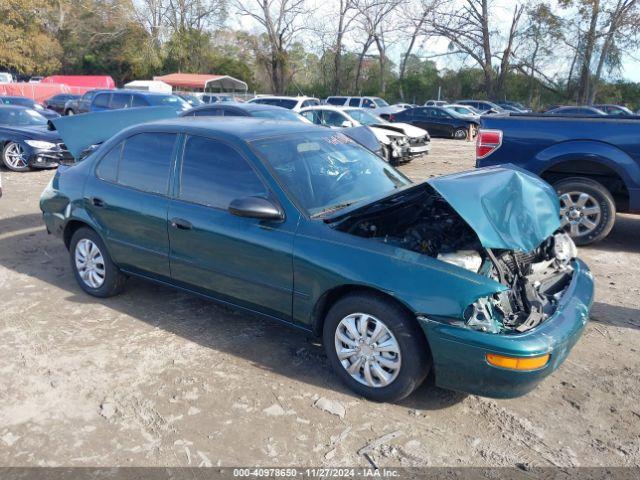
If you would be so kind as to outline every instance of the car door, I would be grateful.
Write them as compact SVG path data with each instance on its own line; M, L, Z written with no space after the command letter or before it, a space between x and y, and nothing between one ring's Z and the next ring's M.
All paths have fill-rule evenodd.
M109 108L111 93L105 93L100 93L95 96L91 105L90 109L92 112L108 110Z
M177 134L147 132L133 135L111 149L99 161L94 175L90 175L85 186L85 207L91 216L99 225L110 253L117 264L126 270L169 280L169 241L167 227L167 216L169 204L168 193L169 180Z
M433 136L442 136L442 126L438 122L437 118L435 114L435 109L432 107L425 107L421 108L415 109L413 120L413 124L418 127L426 130Z
M281 221L262 220L235 216L227 210L233 199L255 196L274 198L262 179L243 154L234 147L220 140L201 136L186 136L169 211L169 229L171 273L174 282L222 300L284 319L291 318L293 283L292 256L294 234L299 216Z

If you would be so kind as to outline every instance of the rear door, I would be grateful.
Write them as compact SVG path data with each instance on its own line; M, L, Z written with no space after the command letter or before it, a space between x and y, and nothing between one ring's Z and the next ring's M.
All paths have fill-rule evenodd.
M92 217L100 224L110 253L118 265L133 272L169 279L169 241L167 227L167 215L169 204L168 189L176 139L176 134L148 132L135 134L114 147L99 161L94 176L90 176L85 187L85 204Z
M294 234L298 218L288 218L278 222L239 217L228 212L228 206L233 199L251 196L274 198L268 187L246 157L234 147L218 139L198 136L186 136L181 161L176 170L179 172L169 210L169 226L171 273L174 282L231 303L285 319L291 318L293 283L292 256Z

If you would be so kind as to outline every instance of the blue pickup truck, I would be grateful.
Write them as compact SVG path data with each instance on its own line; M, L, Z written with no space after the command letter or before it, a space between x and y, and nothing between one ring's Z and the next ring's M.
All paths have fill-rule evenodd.
M614 225L616 212L640 213L640 117L553 117L525 114L488 116L482 118L476 146L476 167L480 167L510 163L535 173L553 185L559 196L562 220L562 224L580 246L598 241L606 237Z

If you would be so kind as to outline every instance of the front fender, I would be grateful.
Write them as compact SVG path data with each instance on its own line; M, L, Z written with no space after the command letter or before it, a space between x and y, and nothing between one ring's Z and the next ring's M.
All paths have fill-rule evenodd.
M640 166L626 153L616 146L602 142L583 140L572 141L557 143L537 153L530 165L529 170L540 175L556 166L568 161L585 160L604 165L618 174L624 182L628 190L640 187L640 182L635 179L640 179Z
M383 292L393 297L416 315L425 315L431 318L460 318L466 307L478 298L504 290L504 286L492 280L421 254L387 244L378 240L358 237L335 231L321 223L310 222L301 226L296 236L294 251L294 316L296 321L306 324L311 322L316 304L327 292L347 285L365 287Z

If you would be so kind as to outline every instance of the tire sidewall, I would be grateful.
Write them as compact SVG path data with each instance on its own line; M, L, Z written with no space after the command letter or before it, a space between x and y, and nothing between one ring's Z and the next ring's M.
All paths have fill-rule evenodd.
M590 179L576 178L569 178L555 183L554 188L559 197L564 193L572 191L585 193L596 199L601 210L601 219L596 229L587 235L579 237L573 238L574 242L578 245L587 245L604 239L610 232L615 222L616 208L613 198L607 189L600 183Z
M13 167L9 165L6 159L6 152L10 146L16 144L20 145L18 144L20 143L12 141L7 143L6 143L2 149L2 164L3 166L11 171L18 172L25 172L29 170L31 169L28 165L24 167L18 168Z
M106 297L111 296L119 290L121 281L119 277L122 275L119 270L113 262L104 243L98 234L93 230L87 227L82 227L75 232L72 237L69 245L70 261L72 270L79 285L85 292L93 296L100 297ZM99 288L93 288L86 284L81 277L75 264L75 252L77 244L81 239L87 239L92 241L97 247L102 255L105 269L105 280Z
M340 379L352 390L362 396L374 401L397 401L411 394L424 380L429 372L431 365L431 359L427 342L422 332L415 321L401 308L386 300L373 295L352 295L339 300L329 311L323 325L323 342L329 362ZM400 347L401 359L400 372L394 381L388 386L379 388L369 387L358 382L347 372L338 359L335 347L335 332L341 320L352 313L364 313L372 315L383 322L395 337Z

